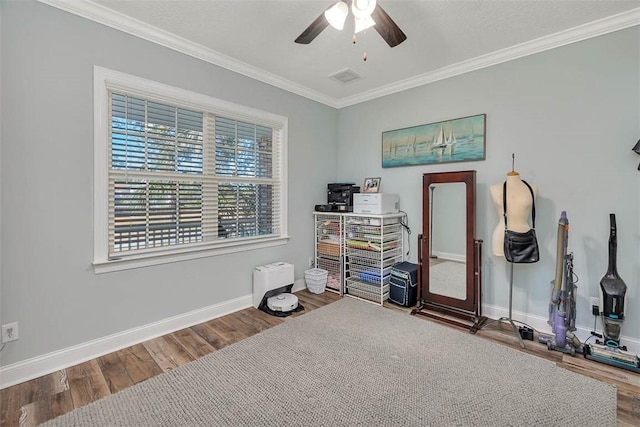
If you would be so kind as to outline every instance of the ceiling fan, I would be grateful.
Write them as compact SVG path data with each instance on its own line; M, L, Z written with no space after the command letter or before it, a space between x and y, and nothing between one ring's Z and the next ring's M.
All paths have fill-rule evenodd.
M391 47L395 47L404 41L407 37L380 5L376 3L376 0L341 0L328 8L305 29L294 42L301 44L308 44L316 38L326 27L330 25L339 30L342 30L350 5L355 21L355 31L356 33L372 26L387 43Z

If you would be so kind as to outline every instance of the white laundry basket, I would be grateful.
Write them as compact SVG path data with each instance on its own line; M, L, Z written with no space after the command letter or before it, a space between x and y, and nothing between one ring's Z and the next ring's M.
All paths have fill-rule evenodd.
M328 271L323 269L318 268L315 268L305 271L305 280L307 287L309 291L315 294L320 294L324 292L326 287L327 279L328 275Z

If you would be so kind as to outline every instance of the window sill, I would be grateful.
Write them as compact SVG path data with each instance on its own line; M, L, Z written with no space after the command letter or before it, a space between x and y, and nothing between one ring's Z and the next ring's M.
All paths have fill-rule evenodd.
M95 274L99 274L139 268L202 258L207 257L247 251L266 248L283 245L288 242L289 236L245 243L221 245L214 248L209 248L198 250L179 253L174 253L158 255L157 254L151 255L125 258L113 260L94 260L93 264Z

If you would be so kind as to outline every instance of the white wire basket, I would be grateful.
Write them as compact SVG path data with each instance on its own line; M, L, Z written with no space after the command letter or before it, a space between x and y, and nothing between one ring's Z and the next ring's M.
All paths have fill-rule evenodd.
M318 268L315 268L305 271L305 280L307 287L310 292L315 294L319 294L324 292L327 284L328 271L323 269Z

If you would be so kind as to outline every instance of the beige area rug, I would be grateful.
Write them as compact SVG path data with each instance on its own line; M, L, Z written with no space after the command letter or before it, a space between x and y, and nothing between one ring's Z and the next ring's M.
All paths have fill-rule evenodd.
M429 266L430 279L429 284L429 289L431 293L442 295L461 300L466 300L466 264L458 262L448 261Z
M48 422L47 426L349 426L616 426L616 389L611 385L559 368L552 362L398 311L346 297L338 301L298 317L164 374L155 377Z

